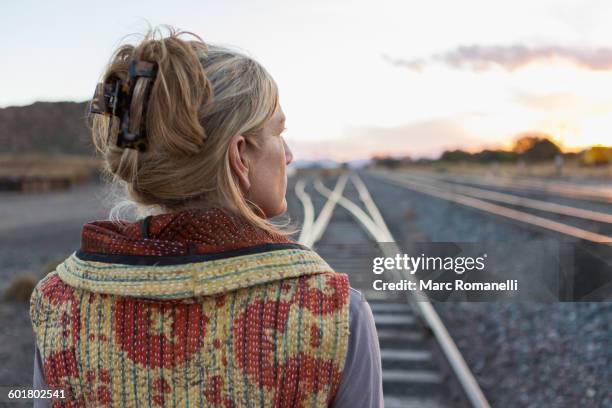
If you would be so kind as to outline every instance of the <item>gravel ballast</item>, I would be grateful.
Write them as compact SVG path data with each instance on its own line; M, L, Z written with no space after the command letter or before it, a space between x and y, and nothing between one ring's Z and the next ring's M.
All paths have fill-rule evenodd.
M610 378L612 378L612 303L547 303L522 302L518 303L436 303L435 307L464 356L493 407L591 407L612 407ZM445 201L383 182L371 176L363 175L363 179L395 238L401 246L411 242L465 242L524 241L546 239L561 239L558 235L534 229Z

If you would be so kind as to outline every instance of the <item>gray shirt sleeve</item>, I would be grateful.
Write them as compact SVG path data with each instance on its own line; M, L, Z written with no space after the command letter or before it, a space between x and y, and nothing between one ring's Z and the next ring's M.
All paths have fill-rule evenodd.
M340 384L332 404L331 408L378 408L383 407L382 371L379 344L373 316L370 307L361 293L350 287L349 322L349 337L348 350Z
M47 389L47 387L42 368L43 366L41 357L37 346L35 346L34 366L33 381L33 389ZM34 399L33 408L51 408L51 399L37 398L39 399Z

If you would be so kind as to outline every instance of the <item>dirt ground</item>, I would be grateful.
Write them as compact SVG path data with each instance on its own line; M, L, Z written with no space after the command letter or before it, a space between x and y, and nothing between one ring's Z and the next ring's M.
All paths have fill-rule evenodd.
M14 193L0 192L0 293L4 294L6 289L16 277L30 274L39 279L50 263L57 262L79 247L81 225L92 219L105 218L104 204L106 191L100 184L88 184L75 187L69 191L46 193ZM0 304L0 387L29 387L32 383L34 340L29 318L29 302L16 300L10 301L3 299ZM31 406L31 401L5 403L10 407Z

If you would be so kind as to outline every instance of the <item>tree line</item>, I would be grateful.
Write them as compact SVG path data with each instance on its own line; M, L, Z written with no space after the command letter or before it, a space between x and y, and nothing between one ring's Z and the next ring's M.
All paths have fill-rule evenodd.
M396 167L410 163L425 163L436 162L485 164L486 163L535 163L568 159L578 159L583 165L606 165L612 163L612 148L603 146L593 146L579 153L564 153L548 134L536 132L522 133L515 141L512 150L494 149L486 149L473 153L459 149L444 151L438 159L421 159L414 161L409 156L401 157L381 156L373 158L375 165L387 167Z

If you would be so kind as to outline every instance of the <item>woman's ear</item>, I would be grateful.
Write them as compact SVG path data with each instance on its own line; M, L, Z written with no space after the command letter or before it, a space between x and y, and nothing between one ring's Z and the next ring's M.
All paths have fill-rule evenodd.
M248 161L246 156L247 146L247 142L243 135L237 134L232 137L229 146L229 158L230 166L234 174L238 179L240 185L245 192L249 191L251 184L249 178L249 170Z

